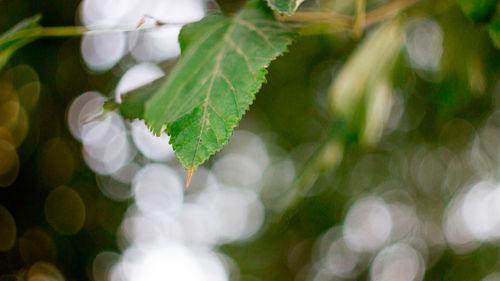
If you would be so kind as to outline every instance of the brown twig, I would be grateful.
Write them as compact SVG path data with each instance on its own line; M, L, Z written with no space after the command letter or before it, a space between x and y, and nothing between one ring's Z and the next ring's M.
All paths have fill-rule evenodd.
M415 4L421 0L396 0L385 5L377 8L367 13L366 16L365 27L374 24L398 13L403 10L407 9Z
M332 12L326 12L304 11L300 11L290 16L282 15L277 15L278 19L282 21L293 22L307 22L322 23L326 23L334 25L341 27L348 28L352 27L353 23L353 17L351 16L343 15Z
M363 30L363 28L365 24L366 13L365 12L366 4L365 0L357 0L356 5L356 16L354 20L353 27L353 37L357 39L361 38Z
M355 17L347 15L343 15L333 12L300 11L290 16L282 15L277 16L279 20L290 22L301 22L322 23L326 23L345 28L353 28L356 24L356 18L360 21L364 23L360 24L361 29L362 29L381 21L401 11L410 7L421 0L396 0L367 12L365 16L361 18L359 14L355 19ZM362 5L357 8L364 8Z

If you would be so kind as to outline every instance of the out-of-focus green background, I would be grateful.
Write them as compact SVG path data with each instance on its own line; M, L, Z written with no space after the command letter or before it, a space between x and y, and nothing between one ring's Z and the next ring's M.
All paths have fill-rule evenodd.
M94 119L104 99L116 96L168 73L176 61L179 52L176 39L180 26L169 26L150 31L67 38L42 38L17 51L0 73L0 280L249 280L500 280L500 83L500 55L488 33L492 16L465 15L468 6L451 0L423 0L366 28L362 38L354 38L350 30L326 23L300 24L300 35L287 53L270 65L268 79L228 145L195 174L191 188L184 190L185 175L168 144L168 137L153 138L140 121L130 122L113 113ZM90 28L133 29L146 14L146 26L157 20L176 23L190 22L215 12L235 13L244 1L214 1L56 0L48 1L0 0L0 34L25 18L41 13L43 26L85 25ZM355 0L309 0L301 8L353 16ZM391 1L375 0L366 2L368 11L388 5ZM490 15L499 9L494 5Z

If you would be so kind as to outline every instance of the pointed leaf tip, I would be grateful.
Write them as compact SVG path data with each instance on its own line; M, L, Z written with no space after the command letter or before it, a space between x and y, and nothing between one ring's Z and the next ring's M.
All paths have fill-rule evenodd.
M191 180L192 176L194 173L194 169L189 169L188 172L188 176L186 184L186 188L189 187Z

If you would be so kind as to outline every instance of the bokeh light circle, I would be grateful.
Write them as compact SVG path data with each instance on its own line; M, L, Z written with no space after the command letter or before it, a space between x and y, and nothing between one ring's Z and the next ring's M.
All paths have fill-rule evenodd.
M53 229L62 234L70 235L79 232L84 225L86 214L85 205L79 194L72 189L64 186L60 186L51 191L51 192L47 197L45 201L45 217L47 221L52 227Z
M4 207L1 204L0 207L0 251L6 251L12 248L16 240L16 236L17 230L15 221L10 212Z
M391 234L393 226L392 216L386 203L380 199L375 197L361 198L351 207L346 217L343 228L343 233L346 244L352 249L360 252L369 251L373 251L384 245L388 240Z

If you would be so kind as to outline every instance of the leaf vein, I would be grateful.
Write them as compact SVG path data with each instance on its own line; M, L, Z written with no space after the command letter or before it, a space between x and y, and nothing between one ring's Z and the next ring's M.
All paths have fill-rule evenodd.
M226 40L228 44L230 44L236 51L241 57L243 57L247 65L250 72L254 75L255 75L255 72L254 72L248 57L238 45L231 39L227 38Z
M270 38L266 35L256 26L250 22L242 19L236 19L234 20L247 28L252 31L253 31L261 37L275 52L277 51L275 46L271 43Z
M211 54L215 53L217 50L217 48L214 48L206 57L202 64L201 62L195 71L187 78L184 81L178 88L180 92L190 81L191 83L191 79L197 75L205 65L205 62L209 61L211 57ZM220 24L210 32L199 41L198 44L193 47L193 49L190 49L189 54L196 52L201 45L212 35L221 28L224 27L224 24ZM164 111L168 111L171 109L172 105L176 104L176 103L172 101L164 110ZM185 106L186 102L181 106L177 108L180 110ZM181 96L180 97L179 95L174 98L180 98ZM177 114L178 116L178 112L174 112ZM188 55L187 53L186 56Z
M210 85L203 105L204 109L203 115L201 121L201 126L196 147L191 162L191 166L194 166L194 161L198 152L199 147L200 147L203 135L204 128L207 120L206 113L207 113L207 109L210 103L210 97L214 82L216 77L220 70L220 64L223 58L223 55L227 46L226 44L220 51L216 59L216 64L212 73L212 80ZM236 25L234 23L228 30L224 36L223 41L227 42L227 38L228 39L232 33Z
M233 85L230 81L225 75L221 73L220 76L228 85L230 87L233 98L235 104L237 115L240 116L239 104L238 104L236 96L236 90Z

